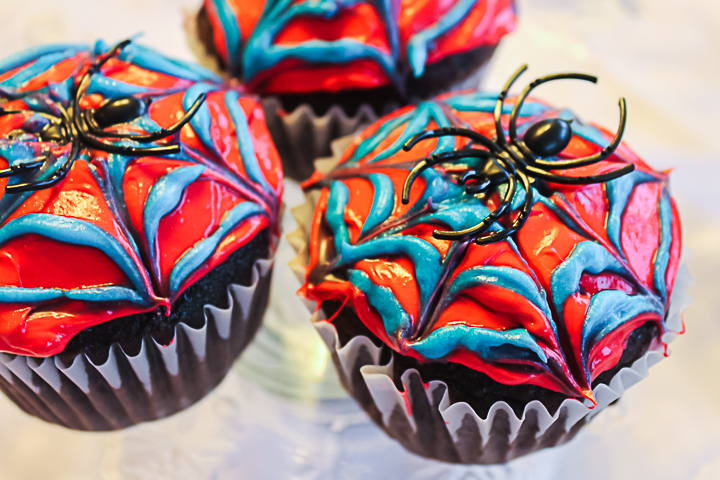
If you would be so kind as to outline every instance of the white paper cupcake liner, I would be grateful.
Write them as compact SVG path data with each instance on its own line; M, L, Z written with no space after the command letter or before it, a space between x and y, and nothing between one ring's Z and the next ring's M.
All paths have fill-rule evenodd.
M0 353L0 389L24 411L41 419L73 429L95 431L113 430L169 416L197 402L218 385L239 355L252 339L259 327L267 304L273 259L259 259L254 263L251 286L232 285L228 287L228 308L222 309L212 305L205 305L205 322L202 328L195 329L181 322L176 325L173 339L168 346L159 345L150 335L143 338L140 352L135 356L127 355L119 344L111 345L108 359L103 365L96 365L84 354L79 354L67 364L57 356L38 358Z
M380 359L382 347L377 347L368 337L358 336L341 346L335 326L326 320L325 313L321 309L307 314L327 345L343 386L354 397L375 423L410 451L423 456L449 462L467 464L498 464L538 450L562 444L572 439L582 427L607 406L616 401L629 388L647 376L650 368L665 357L665 348L661 342L655 340L647 352L629 367L621 369L607 385L601 384L592 390L598 404L592 409L576 399L566 399L553 415L539 400L528 402L520 418L505 401L499 401L492 405L486 418L480 417L466 402L450 402L447 383L435 380L425 384L415 369L406 370L401 377L403 389L399 390L394 384L392 362L382 366ZM286 237L299 254L290 262L290 266L303 283L309 259L308 245L312 218L319 193L311 190L306 196L306 203L292 210L299 227ZM692 301L688 293L692 278L686 264L689 251L684 250L665 324L666 330L662 340L670 343L684 329L681 313ZM337 162L339 154L332 158L321 159L316 164L319 171L327 171ZM337 144L336 151L343 145Z

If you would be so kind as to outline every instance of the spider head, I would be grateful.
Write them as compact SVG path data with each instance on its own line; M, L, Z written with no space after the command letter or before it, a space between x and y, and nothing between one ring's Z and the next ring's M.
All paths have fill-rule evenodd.
M557 118L541 120L534 124L528 129L523 138L524 145L538 158L544 158L556 156L562 152L568 145L573 135L572 129L569 121Z
M93 118L98 126L103 129L111 126L129 122L145 114L147 110L147 103L144 101L133 96L129 96L106 100L98 109L93 112Z
M46 125L42 130L39 135L41 141L46 142L64 143L67 139L67 133L65 129L61 123L51 122Z

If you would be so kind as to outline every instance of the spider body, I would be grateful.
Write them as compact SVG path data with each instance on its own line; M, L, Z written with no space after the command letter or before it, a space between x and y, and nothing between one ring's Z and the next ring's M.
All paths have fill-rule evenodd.
M580 185L606 182L622 176L633 171L635 166L630 164L603 174L588 176L565 176L551 171L577 168L597 163L610 157L620 144L626 124L626 104L624 98L619 99L620 125L614 138L608 146L594 155L572 160L549 159L559 155L568 145L573 135L571 123L559 118L542 120L530 126L521 140L517 134L517 120L521 109L528 95L535 87L550 81L562 79L577 79L597 83L597 77L576 73L556 74L537 79L525 88L514 105L509 121L508 140L501 122L501 116L508 92L516 80L528 68L524 64L509 80L498 97L494 111L494 121L497 134L495 140L468 128L448 127L424 131L410 138L402 148L408 152L418 143L428 139L446 136L458 136L471 140L463 149L432 155L422 160L412 169L405 182L402 197L403 204L409 203L411 185L426 168L442 163L471 158L485 159L482 168L468 171L460 180L467 193L473 195L486 192L492 187L506 186L505 191L497 208L475 226L464 230L454 231L435 230L432 235L439 240L461 240L469 237L479 244L494 243L515 234L525 224L533 205L533 194L532 183L547 182L569 185ZM518 210L512 210L511 205L519 184L526 194L523 204ZM506 223L511 224L496 231L489 231L491 227L504 217L510 217Z
M148 106L146 102L135 97L131 96L113 99L109 99L98 108L88 115L88 120L92 119L98 127L103 129L115 125L129 122L145 114Z
M104 141L103 137L112 140L128 140L140 143L150 143L173 136L186 124L190 121L205 100L205 94L200 94L189 110L171 127L154 132L143 134L114 132L107 128L134 120L147 112L150 99L141 99L131 96L109 99L96 109L80 109L80 103L89 85L92 75L98 72L109 59L119 54L132 41L126 40L113 47L90 66L78 85L69 109L48 99L48 106L55 112L33 111L46 119L47 123L36 135L40 141L55 143L59 145L72 145L64 164L58 168L52 176L44 180L29 179L25 182L7 185L5 192L10 194L49 188L61 182L67 175L83 148L88 148L135 157L164 155L181 153L180 145L164 145L148 147L140 147L121 145ZM48 151L45 156L0 170L0 178L22 175L30 175L42 167L48 161L54 161ZM0 108L0 116L27 113L23 110L6 110ZM21 129L16 131L10 136L11 140L28 133Z

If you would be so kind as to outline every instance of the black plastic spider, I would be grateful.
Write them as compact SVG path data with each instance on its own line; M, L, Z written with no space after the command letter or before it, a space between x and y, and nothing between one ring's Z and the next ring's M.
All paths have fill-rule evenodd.
M626 103L624 98L619 98L620 124L614 139L608 146L596 154L583 158L568 160L545 160L559 154L567 147L573 135L570 122L559 118L547 119L532 124L521 140L517 138L517 118L527 96L535 87L550 81L562 79L576 79L597 83L597 77L575 73L556 74L538 78L527 86L516 101L510 117L509 130L510 142L506 140L501 121L501 114L508 91L520 75L528 68L524 64L508 81L499 96L494 111L497 138L493 140L471 129L450 127L424 131L412 137L402 148L408 152L420 141L449 135L467 138L486 149L468 148L432 155L420 161L410 172L405 182L402 197L403 204L409 203L410 188L415 179L427 168L440 163L466 158L486 159L483 168L466 172L459 181L469 194L477 194L506 183L507 189L499 206L477 225L461 231L448 231L434 230L433 235L437 239L456 240L472 237L477 244L486 244L502 240L515 233L523 226L533 206L533 196L530 179L569 185L580 185L606 182L632 172L635 166L631 164L604 174L589 176L565 176L549 172L549 170L561 170L582 167L602 161L611 156L619 145L626 125ZM488 232L489 228L505 214L510 215L514 212L511 207L518 179L526 192L525 200L509 228Z
M141 143L149 143L172 136L190 121L205 100L205 94L200 94L189 110L173 125L155 132L146 134L132 133L119 133L105 130L106 128L131 121L145 114L148 107L149 101L132 96L109 99L96 109L80 110L80 102L89 85L92 75L98 72L109 59L119 54L132 41L128 39L117 44L90 66L77 88L69 109L65 109L62 105L49 101L58 113L58 115L32 110L50 121L38 135L42 142L54 142L60 145L72 144L71 150L64 164L51 176L44 180L35 180L7 186L5 192L10 193L17 193L48 188L58 184L68 173L82 148L86 147L111 153L137 157L176 154L181 151L180 145L168 145L149 147L135 147L106 143L100 139L130 140ZM0 178L10 177L37 170L49 160L48 154L33 161L11 166L0 170ZM0 116L25 113L25 110L8 110L0 109Z

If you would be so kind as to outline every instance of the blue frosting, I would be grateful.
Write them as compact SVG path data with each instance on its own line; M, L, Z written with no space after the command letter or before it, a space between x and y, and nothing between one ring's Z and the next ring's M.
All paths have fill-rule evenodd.
M351 245L346 242L342 242L341 254L342 264L353 264L364 259L373 258L389 255L404 255L411 259L416 271L420 273L417 279L420 290L421 301L426 305L442 273L442 259L436 248L427 242L414 237L404 236L386 236L355 246Z
M139 66L143 68L176 77L196 82L200 82L207 81L217 83L221 83L223 79L211 71L197 64L167 57L149 48L137 43L132 43L123 49L118 56L120 59ZM100 39L95 46L95 55L107 52L111 46Z
M407 141L415 135L425 130L428 126L431 120L435 120L438 128L446 127L450 127L451 125L445 114L437 103L433 102L424 102L415 109L405 129L398 139L397 138L393 144L370 160L368 162L376 162L390 157L400 151ZM451 136L446 136L438 139L438 144L436 148L433 152L434 154L452 151L456 146L455 138Z
M243 202L236 206L226 214L217 230L211 235L203 240L184 255L174 268L171 274L170 279L171 297L174 298L178 293L183 282L189 275L200 267L212 254L215 250L218 244L244 220L251 216L264 213L263 209L260 205L250 202Z
M120 243L116 239L96 225L78 219L45 214L38 213L27 215L13 219L0 229L0 246L15 238L30 234L35 234L47 237L61 242L92 247L102 251L115 262L133 284L138 292L145 298L146 294L143 280L136 265ZM1 295L0 301L7 301Z
M644 313L652 313L660 316L664 316L664 305L650 297L638 295L630 296L621 291L615 290L606 290L597 293L593 296L588 309L582 331L582 357L586 361L592 345L599 343L603 338L625 323Z
M46 45L42 45L27 49L7 57L0 61L0 73L4 73L19 67L23 65L46 55L67 52L75 52L72 54L88 49L88 45L78 44L50 44ZM72 55L67 53L68 57Z
M420 77L423 73L426 65L430 47L435 40L439 37L461 22L477 3L477 0L458 0L452 8L437 22L428 28L417 33L411 37L408 43L408 57L411 68L415 77Z
M262 186L266 192L272 192L272 188L267 181L259 165L250 133L246 115L239 103L240 95L235 91L230 91L225 94L225 103L235 126L237 140L239 150L246 172L251 179Z
M654 285L657 292L659 292L662 299L667 301L667 293L666 274L670 257L670 251L672 240L672 208L669 196L667 192L663 192L659 204L660 234L660 243L655 257L654 274Z
M491 92L478 91L476 92L454 96L444 99L444 102L457 111L468 112L478 112L493 113L499 93ZM530 117L544 114L553 109L541 103L530 101L526 101L521 108L519 113L519 117ZM508 114L512 113L514 105L506 103L503 107L502 114Z
M226 0L212 0L213 5L217 14L218 18L222 25L228 56L225 60L229 65L240 65L242 61L242 53L240 47L242 39L242 31L232 8Z
M86 92L88 95L95 94L99 94L106 98L115 98L139 94L145 93L151 91L151 89L146 87L131 84L107 77L101 74L95 74L92 78Z
M607 227L608 237L620 254L624 256L621 241L622 218L629 199L636 186L641 183L656 181L656 178L649 174L638 170L631 173L611 181L606 184L606 189L609 205L609 214L607 222Z
M583 273L597 274L607 271L622 275L630 276L621 263L606 249L599 244L592 241L585 241L578 244L567 259L555 269L552 275L551 284L555 309L563 317L565 301L577 291L580 279Z
M384 323L384 327L387 333L391 336L398 336L404 331L409 328L411 324L411 319L397 299L390 288L384 286L380 286L371 281L368 275L362 271L353 269L349 271L349 276L351 283L361 290L367 297L370 303L379 313Z
M333 18L345 9L353 7L363 0L321 0L295 3L290 0L268 0L261 18L247 41L243 58L239 53L233 53L229 61L231 72L239 72L241 62L245 81L251 81L262 72L275 66L288 59L298 59L317 64L344 64L361 59L372 60L381 67L391 80L399 85L401 77L396 66L401 57L400 46L400 33L397 19L400 14L401 2L392 0L366 0L374 5L383 22L390 48L389 53L370 45L347 38L330 41L310 40L294 45L275 45L276 38L290 22L299 17ZM478 0L460 0L434 24L414 34L409 40L407 48L407 60L415 77L419 77L425 72L429 51L439 38L462 22L476 5ZM240 45L239 32L235 18L223 12L218 0L214 1L224 30L228 47L233 44Z
M186 188L197 179L205 171L205 167L198 165L193 165L173 170L161 178L152 188L145 204L143 215L143 227L146 235L147 243L153 259L153 266L159 275L159 259L156 254L157 248L155 243L157 232L161 219L173 211L180 203Z
M285 60L293 58L318 63L347 63L360 59L369 59L375 61L392 80L399 81L395 66L396 58L372 46L347 38L334 41L311 40L297 45L274 45L276 37L288 23L298 16L305 16L331 18L339 13L341 9L355 5L361 0L345 0L340 4L331 0L319 0L311 2L294 3L290 0L268 0L263 14L250 38L248 39L243 58L243 73L246 82L250 81L263 71L273 67Z
M341 251L344 243L349 242L349 233L344 219L345 211L350 195L348 188L341 182L333 182L330 193L328 204L328 210L326 216L327 220L335 235L335 243L336 251Z
M431 359L440 359L459 349L465 348L477 353L480 357L491 361L514 360L518 359L547 363L547 356L539 345L525 329L515 329L504 331L473 327L459 324L439 328L423 339L409 344L412 348L425 357Z
M445 301L449 303L460 293L469 288L484 285L492 285L504 288L524 297L537 307L545 316L554 327L554 323L547 300L544 293L531 277L519 270L507 267L486 266L472 268L461 273L454 279L448 291Z
M359 144L354 154L355 160L363 158L378 147L385 138L386 136L411 118L413 114L411 112L399 116L389 121L382 125L375 135L369 137Z
M190 121L192 127L204 145L219 156L221 156L214 142L210 131L211 125L211 117L208 105L204 102ZM201 94L217 90L219 86L206 83L197 83L189 88L183 96L183 107L187 112Z
M61 52L53 53L48 53L40 57L31 65L21 70L11 77L3 81L0 85L6 88L18 88L31 79L46 71L57 63L78 54L78 50L70 49Z
M372 206L361 232L362 235L383 223L392 213L395 207L395 190L394 185L390 178L385 175L373 173L368 176L374 187L374 196Z

